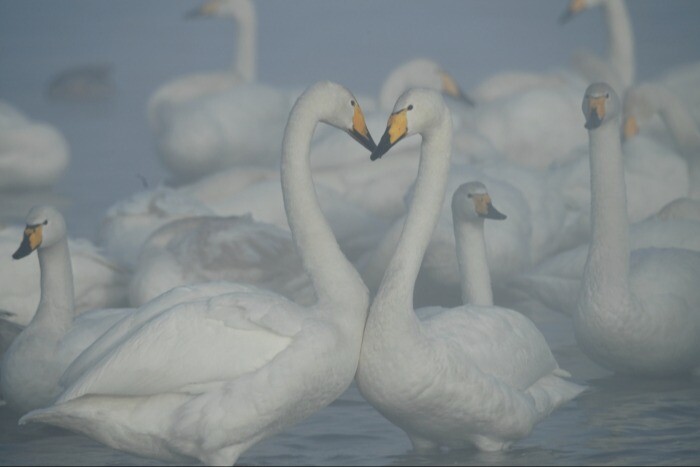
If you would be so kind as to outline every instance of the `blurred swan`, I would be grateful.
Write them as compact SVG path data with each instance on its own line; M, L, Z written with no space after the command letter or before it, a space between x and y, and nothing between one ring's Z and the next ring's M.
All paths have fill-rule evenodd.
M587 89L583 102L583 109L590 138L592 237L574 318L576 339L584 352L598 364L619 373L647 376L657 376L688 373L700 367L700 290L696 284L700 273L700 252L678 248L649 248L630 251L619 128L622 108L614 90L605 83L595 83Z
M576 396L584 388L560 378L569 374L559 369L543 337L531 322L517 312L492 306L466 305L452 309L435 308L413 311L413 288L431 232L438 219L450 165L451 119L443 100L434 91L412 90L401 96L397 102L384 135L372 157L378 158L400 139L418 133L423 137L421 160L415 192L401 237L379 291L372 303L365 330L356 380L362 395L387 418L406 432L416 450L423 451L441 446L456 447L472 444L483 450L502 450L514 441L527 435L535 424L556 408ZM485 190L477 190L464 200L464 189L454 204L482 215L494 214ZM478 277L465 278L478 290L468 289L469 296L488 284L481 280L489 273L486 264L469 257L477 263L466 266ZM473 295L473 300L489 302L488 296ZM480 258L485 258L482 239Z
M571 0L568 7L559 20L563 23L585 10L600 6L602 8L607 30L607 57L602 58L586 50L579 50L573 55L574 67L585 77L587 82L604 81L613 87L620 96L634 83L636 68L633 31L629 15L624 0Z
M71 268L75 284L74 299L74 309L77 314L93 309L125 306L128 301L127 289L129 277L126 271L106 256L88 240L68 238L68 247L70 252ZM4 319L25 327L32 319L40 300L40 267L37 261L15 261L10 257L16 249L18 239L22 238L23 229L17 226L0 228L0 309L12 313Z
M316 301L315 293L307 275L303 273L303 267L289 232L272 225L254 221L251 216L218 217L208 216L187 218L171 222L157 229L144 246L130 284L130 298L132 306L139 306L166 291L180 285L220 280L249 284L281 294L301 305L307 306Z
M0 394L10 408L21 413L50 404L60 392L57 384L62 373L74 358L112 325L124 316L127 310L107 309L76 316L74 304L73 277L65 223L60 213L53 208L46 206L32 208L27 217L27 224L21 245L13 255L15 259L23 258L38 249L41 277L41 299L32 320L14 339L3 355L0 371Z
M60 132L50 125L31 120L25 116L18 110L5 101L0 101L0 191L14 191L35 190L52 186L61 176L67 167L70 157L68 144Z
M667 71L660 76L657 81L665 86L675 95L679 96L693 117L695 121L700 121L700 97L697 90L700 86L700 62L695 62L676 67Z
M115 92L115 86L112 79L113 65L106 63L94 63L75 66L62 71L52 78L47 87L47 96L52 99L70 102L87 102L107 99L113 96Z
M658 215L662 218L684 217L700 220L700 129L683 102L664 85L652 83L646 83L630 89L625 97L624 110L624 136L629 139L638 134L640 125L644 127L657 113L672 136L675 148L688 164L690 190L688 195L673 201L660 210Z
M139 311L135 316L136 325L116 326L83 355L66 374L78 376L53 405L27 414L19 422L38 421L76 430L118 449L171 462L200 462L210 465L232 465L247 448L302 419L334 401L352 382L357 366L369 301L368 292L356 271L341 252L319 207L310 171L309 148L314 129L320 120L348 132L367 148L375 148L355 98L348 90L332 82L315 83L300 97L291 112L283 144L282 175L285 203L294 240L319 299L313 307L302 307L281 296L263 290L227 294L181 304L139 322Z

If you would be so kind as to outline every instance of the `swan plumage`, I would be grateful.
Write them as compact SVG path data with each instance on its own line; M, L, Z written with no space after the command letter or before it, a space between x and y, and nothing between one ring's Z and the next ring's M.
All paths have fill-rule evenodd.
M299 304L307 306L315 302L316 298L308 276L304 273L302 264L289 232L272 225L254 221L251 215L222 217L214 216L193 217L174 221L161 227L151 235L142 249L137 266L130 282L129 292L131 305L139 306L164 292L177 286L219 280L254 285L283 295Z
M39 421L79 431L119 449L168 461L201 461L207 464L233 464L245 449L334 401L351 383L356 370L369 299L367 290L356 271L343 255L319 207L310 171L309 148L314 129L320 120L346 131L368 148L374 148L358 103L350 92L336 83L320 82L310 87L298 100L290 114L282 146L282 182L284 201L295 243L318 296L318 302L309 308L300 306L279 295L261 290L222 294L176 305L142 319L139 312L130 317L131 323L113 328L115 336L109 333L80 357L85 366L66 372L77 377L53 406L26 414L20 422Z
M630 251L629 228L626 216L625 182L620 141L621 104L613 89L605 83L594 83L586 91L582 105L590 140L591 188L591 242L573 320L577 342L584 352L597 363L616 372L644 376L658 376L691 372L700 366L700 290L697 286L697 279L700 275L700 252L679 248L647 248Z
M0 101L0 191L10 190L15 191L35 190L50 187L59 179L69 164L70 156L69 146L64 136L55 128L49 124L29 119L13 106L4 101Z
M21 245L13 255L14 259L20 259L38 249L41 277L41 297L36 312L27 325L14 339L3 356L0 371L0 391L8 406L20 413L50 404L59 393L58 381L63 372L74 358L100 335L125 314L124 309L108 309L76 316L74 305L73 277L64 219L58 211L48 206L37 206L29 211Z
M431 309L414 312L412 292L421 262L442 204L450 157L451 123L449 112L441 98L433 91L417 89L406 92L398 99L384 135L372 157L378 158L399 140L417 133L422 135L421 161L414 195L399 243L371 306L365 330L356 380L362 395L387 418L407 433L415 449L422 450L440 446L459 447L472 444L483 450L502 450L512 442L527 435L535 424L557 407L576 396L583 388L560 377L567 373L559 369L542 335L528 319L514 311L491 306L467 305L451 309ZM489 213L488 199L481 193L473 198L477 212Z

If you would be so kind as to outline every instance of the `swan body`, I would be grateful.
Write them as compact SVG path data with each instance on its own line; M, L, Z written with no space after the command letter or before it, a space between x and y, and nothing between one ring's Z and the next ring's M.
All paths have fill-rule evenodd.
M126 306L128 299L128 273L106 256L89 241L84 239L68 239L68 244L75 286L74 297L74 308L76 313L82 313L88 310L103 308L113 308ZM40 301L39 264L34 261L15 261L11 257L17 246L17 240L22 238L22 229L9 226L0 230L0 308L12 313L7 319L20 326L26 326L31 320Z
M0 101L0 191L14 191L33 190L50 187L58 180L67 167L70 159L69 147L63 135L53 127L45 123L30 120L7 102Z
M130 284L130 301L133 306L139 306L164 292L177 286L219 280L252 285L281 294L302 305L307 306L315 302L316 298L308 276L302 273L304 267L288 232L265 223L255 222L250 215L223 217L195 217L173 221L160 228L150 237L144 246Z
M19 412L24 412L50 404L59 393L57 384L62 373L74 358L112 325L124 315L125 311L118 309L87 313L75 318L73 287L73 279L65 223L60 213L53 208L46 206L38 206L29 211L22 244L12 257L19 260L37 248L41 272L41 299L32 320L14 339L3 355L0 371L0 391L8 406Z
M312 307L302 307L277 294L260 290L222 294L177 305L143 319L138 311L124 327L118 326L79 357L85 365L78 370L68 369L67 374L77 377L52 406L28 413L20 422L39 421L80 431L115 448L168 461L187 462L197 459L206 464L231 465L251 445L306 417L335 400L349 385L355 375L369 299L367 290L353 266L343 256L319 208L310 173L309 146L317 122L322 121L347 131L367 148L374 148L356 99L345 88L327 81L312 85L294 105L285 134L281 167L284 200L294 240L319 299Z
M415 449L422 450L440 446L459 447L472 444L483 450L503 450L513 441L527 435L535 424L558 406L574 397L582 388L561 378L566 373L559 369L543 337L531 322L516 312L491 306L466 305L452 309L431 309L414 312L412 296L414 283L433 228L438 219L449 168L451 125L449 112L439 95L427 90L415 89L403 94L397 102L384 135L372 157L377 158L399 139L418 133L423 136L420 167L413 199L400 240L380 287L372 303L365 330L356 380L362 395L387 418L407 433ZM477 202L483 213L489 212L482 192ZM488 301L488 297L474 296L475 301ZM473 275L469 281L479 284Z
M693 372L700 364L700 291L697 286L697 279L700 275L700 252L678 248L649 248L630 251L619 129L621 117L621 105L613 89L605 83L595 83L587 89L583 102L583 109L590 138L592 238L573 321L576 338L583 351L594 361L615 372L645 376L658 376Z

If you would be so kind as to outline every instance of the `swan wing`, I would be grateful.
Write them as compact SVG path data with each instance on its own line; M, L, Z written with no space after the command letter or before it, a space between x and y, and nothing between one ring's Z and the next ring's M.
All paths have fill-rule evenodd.
M134 331L119 345L108 352L92 367L87 370L59 399L59 403L87 395L143 396L171 392L183 392L192 388L205 387L211 383L229 381L262 368L292 344L295 336L301 331L304 314L297 306L282 297L271 294L242 292L227 294L209 299L205 298L179 304L159 314Z

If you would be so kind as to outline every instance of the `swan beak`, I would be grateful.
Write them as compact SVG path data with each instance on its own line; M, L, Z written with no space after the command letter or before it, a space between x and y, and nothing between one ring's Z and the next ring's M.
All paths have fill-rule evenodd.
M441 71L440 73L442 81L442 89L443 93L459 101L463 102L466 106L474 107L475 105L474 101L469 98L461 89L457 84L457 83L451 75L445 71Z
M215 0L211 0L204 3L198 7L191 10L186 13L185 18L190 19L203 17L208 16L215 14L219 7L219 1Z
M571 20L574 16L582 11L586 8L586 0L571 0L567 8L559 18L559 23L564 24Z
M406 136L407 132L407 109L402 109L402 110L392 113L388 121L387 127L377 147L372 153L370 157L372 161L382 157L391 147Z
M21 244L17 250L12 256L15 259L20 259L27 256L37 248L38 248L42 241L42 224L39 225L27 226L24 231L23 238Z
M358 103L354 106L353 127L347 131L350 136L371 152L375 150L377 146L368 130L364 116Z
M629 139L635 136L639 133L639 127L635 117L628 117L625 121L623 128L623 136L625 140Z
M483 194L485 195L475 196L474 199L475 209L478 215L483 218L495 220L503 220L507 218L507 216L496 209L493 205L490 196L487 194Z
M586 118L585 128L589 130L597 128L600 126L605 116L605 97L599 97L593 98L592 96L589 100L588 112Z

